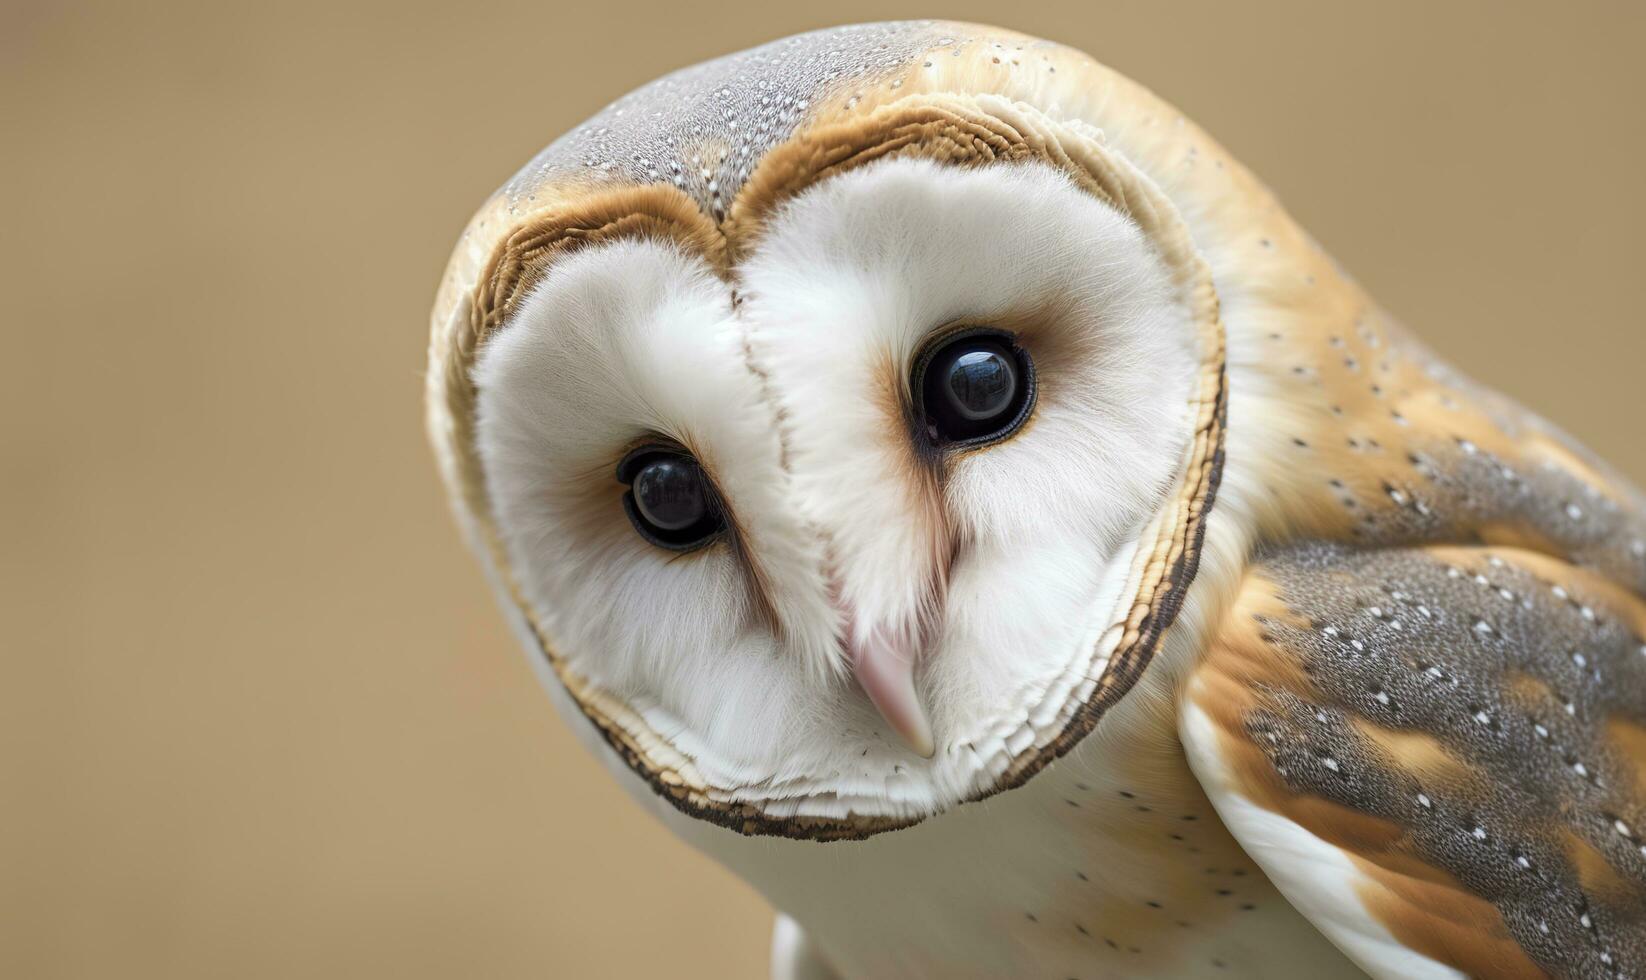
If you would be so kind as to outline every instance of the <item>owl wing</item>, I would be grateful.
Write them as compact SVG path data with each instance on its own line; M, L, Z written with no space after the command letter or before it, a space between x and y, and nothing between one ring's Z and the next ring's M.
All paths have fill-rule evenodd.
M1377 976L1646 976L1646 608L1640 596L1595 573L1531 551L1478 547L1351 549L1313 543L1273 553L1254 564L1228 617L1183 689L1179 728L1192 768L1230 831L1300 912L1362 967Z

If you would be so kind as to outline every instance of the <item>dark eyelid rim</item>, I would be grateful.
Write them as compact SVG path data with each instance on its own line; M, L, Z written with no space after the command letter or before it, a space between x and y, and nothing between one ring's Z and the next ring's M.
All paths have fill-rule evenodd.
M631 489L626 489L621 498L624 511L635 531L643 540L661 549L680 554L696 551L727 537L730 530L729 516L722 503L718 489L693 454L677 444L658 441L647 441L629 450L618 463L615 474L619 482L627 488L631 487L640 463L657 456L672 456L689 460L697 466L708 491L710 514L718 520L718 528L700 537L687 541L671 541L652 532L638 509Z
M916 432L927 442L930 449L946 454L952 451L976 449L1007 440L1021 430L1033 412L1038 399L1038 382L1032 355L1018 341L1018 335L1012 331L993 326L977 324L961 324L938 332L926 340L916 358L910 376L910 391ZM933 439L925 415L923 400L925 373L932 359L951 344L970 337L986 337L1001 342L1020 362L1022 379L1026 388L1021 406L1008 423L996 432L958 440Z

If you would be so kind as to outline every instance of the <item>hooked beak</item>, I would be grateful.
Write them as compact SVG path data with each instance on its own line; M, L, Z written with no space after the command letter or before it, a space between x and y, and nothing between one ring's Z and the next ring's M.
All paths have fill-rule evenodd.
M911 644L899 643L886 633L871 630L867 636L851 638L848 651L856 679L880 714L914 752L924 758L934 757L935 749L930 724L914 686L915 654Z

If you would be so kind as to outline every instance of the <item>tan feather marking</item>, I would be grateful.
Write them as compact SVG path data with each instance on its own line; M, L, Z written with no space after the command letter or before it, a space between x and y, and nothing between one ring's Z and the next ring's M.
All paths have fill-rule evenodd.
M1478 776L1461 760L1454 755L1434 736L1417 731L1395 731L1375 724L1365 719L1356 717L1350 722L1360 734L1379 748L1392 768L1404 770L1425 778L1438 780L1454 786L1478 781Z
M871 110L821 122L771 151L749 179L721 226L739 253L753 247L767 218L788 198L821 179L890 157L912 155L958 165L976 165L1000 161L1041 159L1059 167L1087 191L1125 211L1126 195L1113 175L1092 169L1090 160L1073 161L1055 136L1022 132L978 107L971 97L946 94L936 96L910 95Z
M1638 887L1621 873L1610 860L1590 843L1568 829L1561 832L1563 850L1577 872L1580 883L1587 894L1608 903L1629 903L1637 901Z
M1488 522L1478 526L1475 532L1481 542L1489 546L1533 553L1554 554L1562 553L1564 549L1556 540L1535 528L1507 522Z
M1197 704L1222 732L1225 761L1243 794L1269 809L1280 810L1293 795L1275 772L1266 753L1246 734L1246 715L1260 704L1264 690L1285 689L1305 696L1313 687L1296 659L1262 637L1260 622L1282 618L1302 623L1278 597L1273 584L1254 573L1241 592L1221 633L1189 685Z
M685 194L666 184L643 187L626 187L587 193L574 207L548 212L516 227L497 247L475 293L471 325L476 345L483 342L487 333L503 321L519 297L525 294L554 260L587 245L625 238L654 237L677 242L687 253L698 255L718 270L726 269L726 248L722 235Z
M1607 745L1623 759L1632 764L1635 787L1646 788L1646 727L1626 719L1613 718L1607 722L1604 731Z
M1503 690L1512 699L1523 706L1532 706L1554 703L1554 693L1546 681L1524 671L1511 671L1506 675Z
M1473 977L1538 978L1547 976L1509 934L1496 907L1473 894L1439 870L1426 865L1424 876L1407 876L1357 854L1350 856L1370 880L1359 887L1359 894L1368 911L1403 944L1439 962L1448 964Z

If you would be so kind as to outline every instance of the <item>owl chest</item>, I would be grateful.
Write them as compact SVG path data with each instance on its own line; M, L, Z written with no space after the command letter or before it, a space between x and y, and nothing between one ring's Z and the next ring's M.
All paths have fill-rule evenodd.
M1293 976L1354 975L1339 953L1297 914L1227 832L1188 768L1174 736L1159 729L1126 737L1094 735L1072 754L1022 787L966 806L920 825L853 844L778 846L738 868L803 928L844 977L966 977Z

